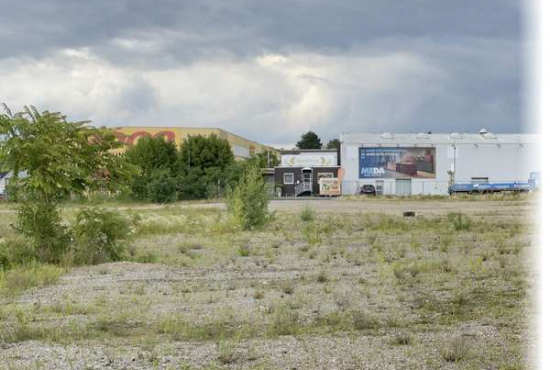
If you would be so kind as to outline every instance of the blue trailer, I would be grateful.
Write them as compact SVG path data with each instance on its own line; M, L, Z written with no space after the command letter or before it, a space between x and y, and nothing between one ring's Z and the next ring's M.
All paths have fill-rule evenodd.
M514 192L526 192L534 190L533 183L531 182L506 182L502 183L455 183L449 187L449 194L460 193L490 193L507 191Z

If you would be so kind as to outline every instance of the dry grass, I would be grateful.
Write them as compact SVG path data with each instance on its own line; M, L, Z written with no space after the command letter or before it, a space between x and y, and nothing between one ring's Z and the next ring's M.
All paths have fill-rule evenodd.
M147 207L126 205L124 211L138 214L141 219L136 238L131 242L131 260L140 263L112 264L74 270L57 291L35 296L27 289L55 284L65 270L50 266L35 266L0 273L0 342L29 342L73 344L83 346L90 340L105 348L139 347L145 364L159 363L166 355L150 347L152 342L160 347L175 343L186 348L198 348L188 368L201 368L199 357L220 368L319 368L332 345L336 348L342 368L359 368L375 357L388 366L406 357L408 369L443 368L457 364L462 368L523 367L528 343L525 336L526 310L530 304L527 292L532 284L526 260L533 246L529 241L534 232L526 219L514 215L524 211L521 197L510 200L516 205L486 206L459 200L452 216L439 212L425 213L413 218L404 218L399 213L369 212L325 213L312 206L309 217L301 206L292 211L278 212L275 221L263 230L248 232L237 231L229 225L224 211L217 208ZM461 331L467 329L476 333L464 343ZM293 359L285 360L288 347L297 352ZM351 201L345 200L340 202L345 210ZM74 209L69 207L64 211L69 218ZM413 200L430 204L431 199ZM388 199L398 204L404 200ZM447 203L452 200L435 199Z

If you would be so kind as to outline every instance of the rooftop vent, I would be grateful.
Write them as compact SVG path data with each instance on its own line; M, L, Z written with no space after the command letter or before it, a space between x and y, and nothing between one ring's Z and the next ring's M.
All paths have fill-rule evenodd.
M462 135L460 133L454 132L456 133L451 133L450 136L451 139L462 139Z
M418 133L416 136L417 139L427 139L429 138L428 134L424 133Z
M382 134L381 137L383 139L391 139L393 138L393 134L386 132Z

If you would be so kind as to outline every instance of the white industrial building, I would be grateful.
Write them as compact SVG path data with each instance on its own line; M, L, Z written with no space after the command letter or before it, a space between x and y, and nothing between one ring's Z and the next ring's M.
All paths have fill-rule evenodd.
M364 133L340 135L341 146L340 153L341 166L344 172L341 185L343 194L357 194L363 184L373 184L379 194L412 195L443 195L448 193L450 183L482 183L527 182L532 173L540 171L539 152L541 141L539 135L529 134L494 134L482 129L479 134L462 134L458 133L446 134L396 134L386 133L380 134Z

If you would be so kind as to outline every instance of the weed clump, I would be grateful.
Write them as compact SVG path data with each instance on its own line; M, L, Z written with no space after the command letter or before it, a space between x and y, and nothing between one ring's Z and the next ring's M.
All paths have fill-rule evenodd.
M471 220L467 215L460 212L452 212L447 214L447 219L452 225L455 231L466 231L470 229L471 224Z
M378 319L374 316L365 312L356 310L351 312L351 321L352 325L355 330L360 330L375 329L379 327L380 323Z
M446 347L441 350L442 357L445 361L454 363L462 361L466 359L470 356L471 349L469 343L462 337L454 337L451 341Z
M310 206L309 205L309 204L301 210L299 215L300 219L304 222L311 222L315 220L315 216L314 212Z

